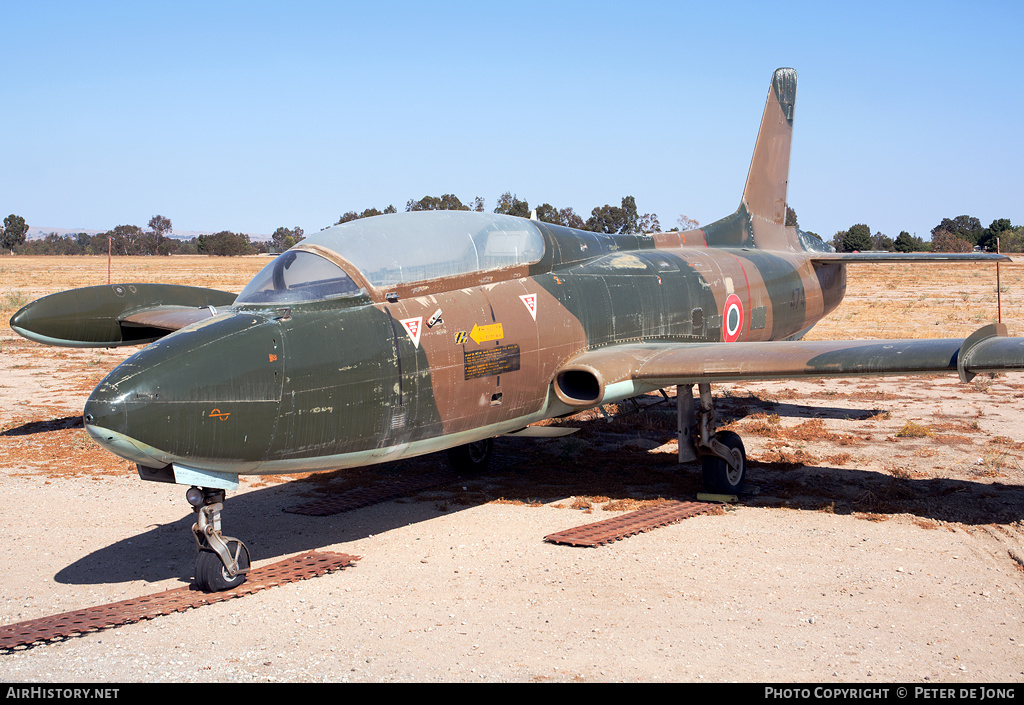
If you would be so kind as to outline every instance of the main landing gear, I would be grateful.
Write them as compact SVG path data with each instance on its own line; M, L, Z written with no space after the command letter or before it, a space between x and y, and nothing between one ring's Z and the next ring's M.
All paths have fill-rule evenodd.
M192 529L197 543L198 551L195 569L195 582L197 587L206 592L216 592L235 588L243 583L250 568L250 558L248 550L240 540L223 535L221 531L221 514L225 497L225 490L191 487L186 494L186 498L197 514L197 520Z
M700 404L695 419L691 384L677 386L677 404L679 416L679 458L681 463L699 458L702 464L705 490L710 493L735 495L740 492L745 480L747 463L744 446L739 436L731 431L715 431L715 411L709 384L699 383Z

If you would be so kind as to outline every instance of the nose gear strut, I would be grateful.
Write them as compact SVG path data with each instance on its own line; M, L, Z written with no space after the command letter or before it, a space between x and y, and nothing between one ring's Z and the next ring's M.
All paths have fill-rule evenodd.
M206 592L217 592L238 587L244 582L251 565L249 551L239 539L223 535L221 529L221 514L225 499L225 490L193 487L185 494L197 515L197 520L192 529L198 548L194 577L197 587Z

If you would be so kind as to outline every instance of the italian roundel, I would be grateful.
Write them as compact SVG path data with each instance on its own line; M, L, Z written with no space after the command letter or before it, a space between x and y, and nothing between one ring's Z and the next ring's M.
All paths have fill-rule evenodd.
M741 300L736 294L730 294L726 301L724 309L724 340L727 342L735 342L740 336L742 330L743 318L744 315Z

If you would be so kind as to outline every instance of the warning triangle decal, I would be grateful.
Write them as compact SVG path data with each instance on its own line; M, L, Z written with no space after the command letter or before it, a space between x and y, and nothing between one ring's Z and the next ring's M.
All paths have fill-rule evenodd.
M408 333L415 347L418 348L421 334L423 321L422 317L417 317L415 318L403 319L400 322Z
M529 311L533 319L536 320L537 298L537 294L527 294L519 297L523 302Z

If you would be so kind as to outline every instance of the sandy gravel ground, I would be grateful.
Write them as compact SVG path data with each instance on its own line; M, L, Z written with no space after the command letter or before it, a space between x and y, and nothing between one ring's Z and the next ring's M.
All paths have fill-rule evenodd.
M505 461L481 479L331 517L307 517L281 511L330 490L330 483L306 480L251 482L228 499L227 529L248 541L258 565L314 548L360 555L354 568L175 615L0 654L0 679L7 681L851 681L1016 682L1024 675L1022 492L1019 442L1005 447L993 442L1022 421L1016 404L966 403L981 414L981 443L894 436L910 417L937 427L935 415L962 401L953 382L933 381L941 396L915 406L801 396L798 404L773 398L771 384L735 390L721 403L774 408L782 429L797 429L816 413L840 440L794 442L746 433L754 478L763 494L721 514L694 518L599 548L573 548L545 543L544 535L608 517L601 507L618 498L692 497L697 485L696 467L677 468L665 428L641 432L599 419L581 421L584 437L541 442L504 440L498 445ZM80 428L58 423L7 425L4 432L3 587L0 619L9 623L188 585L193 552L188 529L192 521L181 487L140 482L125 463L101 455L93 460L104 474L64 466L62 456L80 442L85 466L94 453ZM610 496L601 476L629 470L629 456L645 471L663 473ZM390 473L422 471L439 461L428 459L373 470L363 481L386 480ZM833 458L804 466L771 459L800 451ZM653 409L624 418L671 418L670 412ZM894 379L885 384L913 396L912 382ZM752 427L763 419L755 410L736 423ZM57 413L51 403L51 417L71 418L76 406Z
M1019 683L1024 677L1024 374L961 384L949 378L729 385L716 389L720 409L746 441L756 495L718 514L697 517L599 548L574 548L546 543L543 536L667 498L692 499L700 485L697 466L676 464L671 407L610 409L612 422L593 414L569 421L583 431L551 441L498 440L499 461L484 476L331 517L309 517L281 511L332 492L438 467L432 457L353 473L249 480L228 499L225 531L247 541L258 566L315 548L361 556L351 569L186 612L0 654L0 682L84 682L653 681ZM3 487L0 622L6 624L189 585L194 551L183 487L140 482L132 467L98 449L86 438L78 417L91 387L125 355L118 351L47 350L0 330L0 481Z

